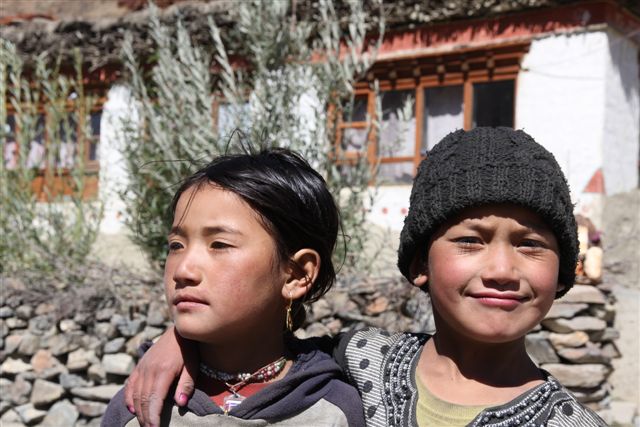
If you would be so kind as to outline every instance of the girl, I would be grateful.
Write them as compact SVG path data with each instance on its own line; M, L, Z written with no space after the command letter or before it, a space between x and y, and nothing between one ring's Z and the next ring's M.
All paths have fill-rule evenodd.
M330 357L309 344L295 339L291 333L305 320L301 301L315 301L330 288L336 276L331 258L336 241L339 224L338 211L322 177L299 156L287 150L273 149L258 154L220 157L187 179L178 190L172 202L173 223L168 236L168 250L164 278L166 296L177 334L194 344L200 363L194 394L184 412L170 402L163 404L160 422L164 425L295 425L340 426L364 425L362 406L356 390L342 381L340 369ZM122 390L111 401L102 422L103 426L137 425L136 419L127 408Z
M573 284L578 251L577 232L569 190L560 168L551 154L524 132L505 128L477 128L467 132L461 130L448 135L430 151L420 167L413 186L409 210L400 239L398 266L408 281L430 293L437 333L433 335L400 333L392 335L374 328L348 333L337 338L332 353L362 397L367 426L601 426L606 425L597 415L582 405L548 373L538 368L525 350L525 335L543 319L555 299L565 294ZM178 349L178 343L172 335L166 334L138 368L149 379L159 371L156 366L159 352ZM166 389L161 382L128 385L129 399L138 401L156 393L164 396ZM166 376L175 376L182 370L183 360L177 356L167 363ZM184 374L179 386L180 392L188 391L188 382ZM142 409L146 418L155 416L148 406Z

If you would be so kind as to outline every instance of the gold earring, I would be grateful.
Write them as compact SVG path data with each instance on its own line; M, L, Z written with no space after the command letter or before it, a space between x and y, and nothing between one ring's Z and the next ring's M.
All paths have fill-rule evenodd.
M286 329L290 332L292 332L293 328L293 324L291 311L292 305L293 300L291 295L291 291L289 291L289 302L286 311L286 323L285 321Z

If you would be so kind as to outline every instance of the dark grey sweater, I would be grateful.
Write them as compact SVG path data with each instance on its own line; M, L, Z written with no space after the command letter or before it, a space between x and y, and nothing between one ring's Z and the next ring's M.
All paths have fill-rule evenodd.
M284 378L267 386L245 400L226 415L203 391L197 389L185 408L180 408L174 404L172 399L166 399L161 419L161 425L182 426L264 426L268 425L281 426L348 426L361 427L365 425L361 399L356 390L345 382L340 368L327 354L320 351L311 341L293 339L289 349L294 353L294 363ZM123 389L111 400L100 426L107 427L138 426L135 416L128 411L125 404Z

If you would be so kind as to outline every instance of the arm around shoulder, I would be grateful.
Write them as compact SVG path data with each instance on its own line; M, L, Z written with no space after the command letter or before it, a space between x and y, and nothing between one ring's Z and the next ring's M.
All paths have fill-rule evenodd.
M125 401L125 396L124 389L121 389L111 400L109 403L105 413L102 418L101 423L101 427L123 427L125 426L130 427L139 426L135 417L127 408Z

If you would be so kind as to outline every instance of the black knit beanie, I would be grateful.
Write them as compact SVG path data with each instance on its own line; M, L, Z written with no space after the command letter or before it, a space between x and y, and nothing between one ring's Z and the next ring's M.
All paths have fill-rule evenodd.
M398 265L403 275L411 282L410 267L418 249L425 250L431 236L440 225L467 207L501 203L510 203L526 207L537 213L553 231L559 244L560 256L559 281L566 287L557 293L556 298L565 294L574 283L578 249L577 230L567 182L553 155L524 132L506 128L479 127L469 131L459 130L446 136L428 152L427 157L420 165L412 187L409 210L401 234L398 255Z

